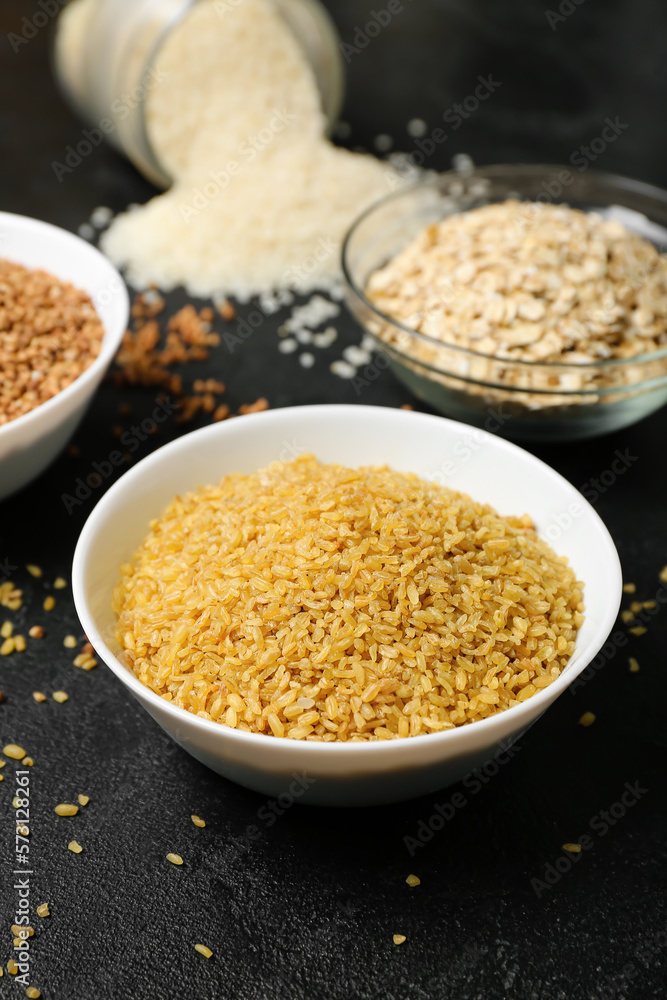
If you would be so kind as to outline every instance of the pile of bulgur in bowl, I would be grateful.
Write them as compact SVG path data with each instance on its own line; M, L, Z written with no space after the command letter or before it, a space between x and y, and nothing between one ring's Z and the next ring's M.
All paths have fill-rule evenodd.
M149 533L131 560L123 565L113 599L121 657L140 681L166 701L204 719L243 731L292 740L335 742L381 741L446 731L481 720L521 704L557 679L572 655L583 616L583 587L566 561L539 538L529 516L506 517L454 490L386 466L352 469L304 455L290 462L275 462L252 475L229 474L221 482L178 497L150 525Z

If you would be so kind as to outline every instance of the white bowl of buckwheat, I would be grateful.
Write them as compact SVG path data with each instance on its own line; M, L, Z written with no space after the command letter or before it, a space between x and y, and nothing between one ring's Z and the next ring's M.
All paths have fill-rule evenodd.
M445 414L512 438L539 440L566 440L595 436L635 422L667 403L667 254L667 192L627 178L557 166L503 165L446 173L397 192L373 206L352 226L342 250L348 305L396 375L419 397Z
M38 220L0 212L0 499L12 494L40 474L60 452L73 433L120 344L129 316L129 298L121 276L105 257L86 241L64 230Z

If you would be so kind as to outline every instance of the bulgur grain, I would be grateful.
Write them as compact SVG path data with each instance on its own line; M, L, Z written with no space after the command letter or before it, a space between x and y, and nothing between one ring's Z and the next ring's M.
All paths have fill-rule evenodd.
M64 589L67 585L67 581L61 577L57 577L53 584L54 589Z
M628 663L629 661L629 668L630 672L638 672L640 668L638 661L635 657L630 657Z
M584 727L588 727L592 725L596 720L596 716L593 712L587 711L581 716L578 723Z
M39 703L46 701L46 696L43 692L35 691L31 694L34 700Z
M13 624L7 620L2 625L0 628L0 636L4 639L10 638L13 633Z
M633 582L629 582L623 585L623 591L628 594L634 594L636 591L636 586Z
M44 631L42 627L38 625L30 627L28 635L32 638L43 638L44 634Z
M83 849L77 841L73 840L68 843L68 849L72 852L76 854L80 854Z
M16 924L11 926L11 930L13 934L17 937L27 937L29 938L34 936L34 928L28 925L24 926L20 926Z
M570 853L580 853L582 848L580 844L576 843L566 843L562 845L562 849Z
M45 598L43 604L43 608L46 612L52 610L55 606L55 601L54 596L50 595Z
M77 641L74 635L67 635L63 640L63 644L65 648L76 648L77 644Z
M57 804L54 810L58 816L67 817L75 816L79 811L76 805L67 803Z
M40 990L35 987L30 986L26 988L26 996L31 1000L38 1000L41 998L41 994Z
M14 636L14 647L16 651L21 652L26 651L26 641L24 636L19 634L19 635Z
M4 746L2 753L11 759L22 760L26 755L26 751L18 745L14 744L9 744Z
M194 945L196 951L201 954L206 958L209 959L212 957L213 953L211 949L203 944L198 943Z
M37 565L28 564L26 567L27 571L35 578L41 578L43 574L43 570Z
M31 757L27 756L23 759L22 764L23 764L30 767L34 766L34 759Z
M56 690L58 691L53 692L52 697L57 703L61 704L66 702L69 697L67 693L61 690Z
M112 604L118 617L117 636L127 663L142 682L172 703L203 717L244 730L293 739L378 740L442 731L481 719L514 706L557 678L571 656L583 616L582 587L565 561L537 536L528 516L500 518L493 510L441 486L384 468L355 470L319 463L310 455L246 476L238 475L174 501L156 521L131 563L123 566ZM299 698L315 702L308 712L297 705Z
M415 875L411 874L406 878L406 883L411 887L415 887L421 884L421 880Z
M183 864L183 860L181 856L175 853L170 852L166 856L167 860L173 864L179 866Z
M644 626L634 626L629 629L630 633L638 637L643 635L647 632L647 628Z
M406 936L401 934L393 934L393 943L396 945L400 945L406 941Z
M46 918L46 917L50 916L50 912L49 907L47 903L43 903L38 906L36 910L38 916L42 918Z
M84 807L88 804L90 800L89 796L82 794L78 794L78 801L81 806Z
M205 821L198 816L192 813L191 818L194 825L200 828L204 828L206 825Z

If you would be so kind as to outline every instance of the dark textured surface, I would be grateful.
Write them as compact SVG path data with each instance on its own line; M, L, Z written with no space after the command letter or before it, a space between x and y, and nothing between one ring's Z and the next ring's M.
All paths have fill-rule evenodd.
M665 610L649 617L647 635L629 640L574 696L568 691L520 743L520 752L498 772L406 805L354 812L293 807L269 826L262 798L213 775L172 744L102 666L87 674L75 669L61 639L70 632L80 636L69 589L57 592L54 612L40 609L55 575L68 577L76 535L103 487L68 515L60 497L116 447L111 425L129 426L154 408L151 391L126 393L134 412L120 418L118 390L104 385L77 436L79 458L63 456L40 480L0 507L0 577L7 566L25 593L22 611L4 614L21 631L43 623L47 637L0 663L0 744L16 740L32 753L30 842L33 982L49 1000L95 997L123 1000L214 998L253 1000L425 1000L503 998L522 1000L647 1000L667 995L666 798ZM477 76L492 74L502 85L434 154L428 165L446 168L453 152L471 152L479 162L568 160L572 152L598 135L605 117L618 115L629 126L596 165L665 185L664 66L667 12L659 2L583 2L552 32L541 3L500 4L491 0L415 0L349 62L346 119L353 125L349 144L369 147L375 133L390 132L400 148L413 149L404 125L415 115L437 128L445 111L474 91ZM1 11L0 208L37 216L75 230L99 203L119 209L151 192L130 166L107 148L99 149L59 185L50 167L83 128L67 111L49 79L46 28L15 54L6 38L37 5L3 0ZM636 581L639 598L654 598L666 555L664 450L666 412L624 432L589 444L536 450L580 488L610 469L617 449L628 456L629 470L599 492L595 505L615 536L627 579ZM340 355L340 341L307 372L276 350L278 317L269 317L255 336L231 355L221 346L205 369L225 379L232 407L266 394L274 406L322 401L358 401L352 386L330 375L327 362ZM0 960L6 971L16 904L12 798L15 762L8 761L0 789ZM355 30L370 18L368 4L329 0L343 40L354 45ZM588 833L591 844L552 887L530 884L565 856L560 845ZM409 397L385 372L360 397L364 404L400 405ZM457 791L467 802L423 847L405 839L419 835ZM611 825L599 816L620 800L626 782L640 785L639 800ZM90 805L74 819L57 819L52 808L81 792L91 795ZM171 422L134 455L139 457L184 430ZM35 704L31 691L67 690L69 702ZM0 997L25 996L25 989L4 972ZM359 339L351 322L337 321L342 343ZM43 580L33 580L23 567L32 561L44 567ZM198 940L215 950L209 963L192 949ZM588 730L576 724L585 709L598 715ZM53 915L41 921L33 909L46 899ZM182 869L164 860L168 850L184 855ZM85 847L78 857L66 850L73 836ZM191 825L192 811L207 819L203 831ZM641 672L629 674L627 656L637 656ZM413 871L423 880L412 890L403 881ZM260 826L259 840L245 838L248 826ZM407 943L395 948L392 934L406 934Z

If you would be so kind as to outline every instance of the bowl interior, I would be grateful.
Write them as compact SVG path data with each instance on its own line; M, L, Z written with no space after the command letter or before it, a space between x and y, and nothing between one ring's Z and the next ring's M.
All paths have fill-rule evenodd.
M586 618L578 636L575 653L565 672L580 670L600 648L614 623L621 597L621 571L614 544L598 514L572 486L548 466L513 444L472 427L430 415L370 406L321 405L271 411L204 428L159 449L126 474L105 494L85 525L75 553L73 579L75 602L84 628L93 645L125 683L164 706L164 701L150 692L119 662L111 595L118 580L120 563L129 558L145 536L149 521L160 513L175 495L214 481L233 471L251 473L273 461L287 461L302 453L314 453L320 460L356 466L385 464L444 484L494 506L502 515L530 513L542 535L558 553L567 557L585 586Z

